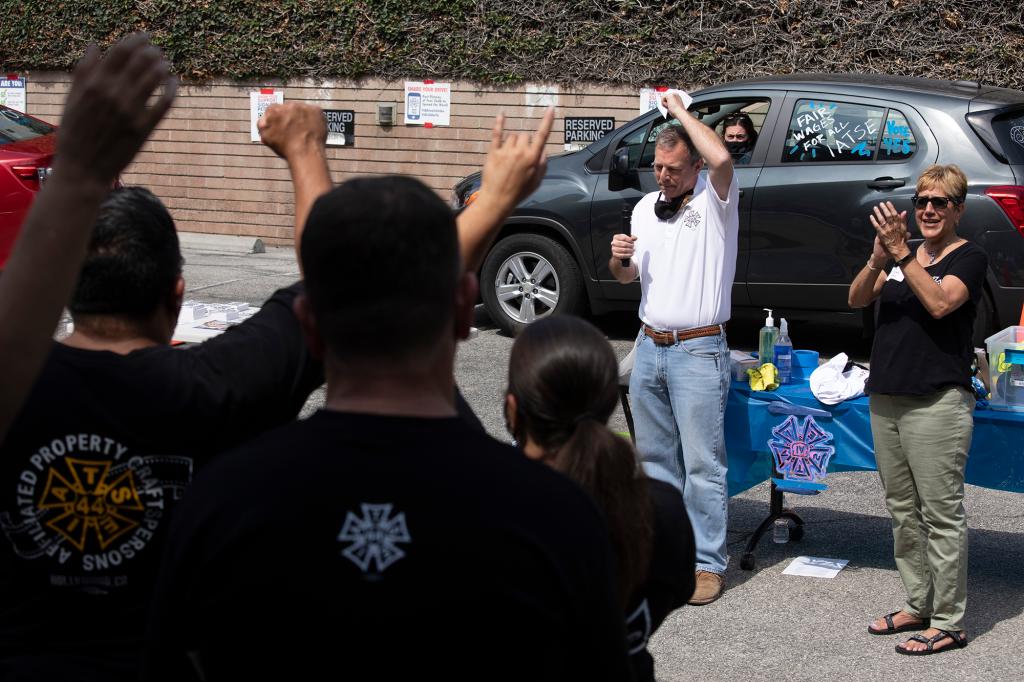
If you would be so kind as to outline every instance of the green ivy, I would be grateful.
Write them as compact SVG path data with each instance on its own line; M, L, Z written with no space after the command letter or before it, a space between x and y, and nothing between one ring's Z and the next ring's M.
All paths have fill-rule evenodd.
M0 11L0 68L11 70L70 70L91 40L105 46L131 31L144 30L164 49L176 73L190 80L284 78L340 79L433 77L496 84L542 81L561 83L601 82L617 84L674 83L685 85L796 71L883 72L953 79L972 79L1024 89L1024 38L1015 4L975 0L932 0L928 3L796 0L757 3L651 2L608 0L568 3L563 0L157 0L54 0L44 3L3 0ZM963 16L971 17L971 30L961 28Z

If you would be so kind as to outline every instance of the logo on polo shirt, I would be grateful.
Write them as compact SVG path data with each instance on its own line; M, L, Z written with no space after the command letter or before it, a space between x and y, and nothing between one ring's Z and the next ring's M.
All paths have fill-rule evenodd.
M372 504L362 503L361 508L362 515L358 516L352 511L348 512L337 540L350 543L341 553L360 568L365 573L371 572L380 573L405 556L405 552L397 544L411 542L411 537L408 531L404 513L399 513L391 516L393 504Z
M696 230L703 223L703 218L697 210L691 207L690 209L686 211L682 219L682 225L689 230Z

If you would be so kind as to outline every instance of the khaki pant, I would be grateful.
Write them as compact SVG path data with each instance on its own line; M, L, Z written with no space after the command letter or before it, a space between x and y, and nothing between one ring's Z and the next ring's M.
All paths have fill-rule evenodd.
M932 626L943 630L962 631L966 604L967 550L967 522L963 504L965 467L973 431L974 397L962 387L951 387L927 396L870 395L871 424L877 466L885 490L886 504L892 519L895 561L908 596L904 611L923 618L930 617Z

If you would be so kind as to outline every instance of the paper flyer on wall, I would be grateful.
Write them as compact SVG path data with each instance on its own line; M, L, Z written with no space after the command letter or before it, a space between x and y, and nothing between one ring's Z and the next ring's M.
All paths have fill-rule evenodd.
M405 81L405 93L404 124L409 125L421 125L428 127L450 125L451 99L451 88L450 83L436 83L429 80L417 82L413 81Z
M692 102L692 98L685 91L664 86L658 86L653 88L643 88L640 90L639 113L643 114L653 109L659 109L663 117L667 118L667 112L661 104L661 98L668 94L678 94L682 100L684 107L688 108Z
M27 111L26 82L24 77L21 77L16 74L8 74L0 79L0 105L9 107L23 113Z
M258 91L250 92L250 123L251 141L255 142L259 142L260 138L257 126L257 122L270 105L283 103L284 91L271 88L262 88Z

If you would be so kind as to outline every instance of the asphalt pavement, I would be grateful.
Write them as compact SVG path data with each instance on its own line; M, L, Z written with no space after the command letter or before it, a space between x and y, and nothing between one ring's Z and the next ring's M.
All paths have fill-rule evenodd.
M730 499L729 538L731 557L724 597L709 606L687 606L671 615L651 641L659 681L761 679L794 681L920 679L967 680L1024 680L1021 652L1024 633L1024 495L967 486L966 501L970 529L967 630L971 644L965 649L917 659L893 653L898 637L870 636L865 630L871 619L902 607L902 588L892 557L892 537L880 483L874 472L832 474L826 480L830 489L815 497L787 496L787 504L804 517L806 533L801 541L776 546L768 535L759 545L755 571L741 571L737 563L746 539L768 512L768 484L760 485ZM297 280L299 271L291 249L268 247L265 254L251 254L185 245L186 298L212 302L245 301L258 305L277 288ZM498 331L479 307L477 337L460 345L456 369L457 380L467 400L494 438L508 440L501 410L511 339ZM865 360L868 348L851 330L822 323L790 323L794 346L819 349L825 358L843 350L856 359ZM846 559L850 563L833 579L786 576L781 572L799 555ZM629 351L637 328L632 315L620 314L596 319L621 358ZM753 318L730 322L729 339L733 349L753 350L760 321ZM323 403L323 389L311 396L303 414L317 410ZM610 425L618 431L627 429L620 411Z

